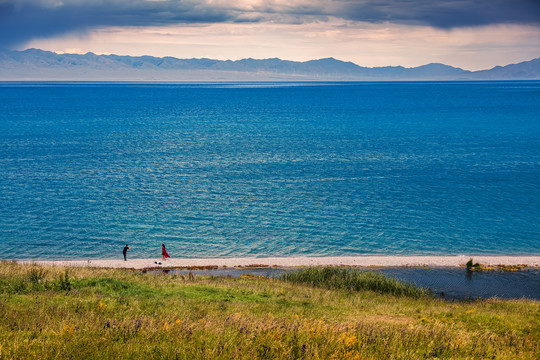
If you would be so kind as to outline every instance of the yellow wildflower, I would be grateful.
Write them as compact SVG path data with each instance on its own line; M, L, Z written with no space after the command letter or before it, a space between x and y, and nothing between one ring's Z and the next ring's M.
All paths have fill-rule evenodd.
M349 348L355 346L358 342L358 340L355 334L353 333L348 334L346 333L341 335L340 340L345 346Z
M65 325L61 333L65 333L72 334L75 330L75 325L71 324L72 325Z
M344 359L356 360L360 360L360 354L356 351L350 351L344 354Z

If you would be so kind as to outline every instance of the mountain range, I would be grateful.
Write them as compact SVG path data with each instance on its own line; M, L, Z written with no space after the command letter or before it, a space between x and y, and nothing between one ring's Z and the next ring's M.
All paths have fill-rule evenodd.
M265 59L220 60L206 59L183 59L172 57L132 56L84 54L62 54L36 49L30 49L23 51L0 50L0 81L182 81L378 81L425 80L540 80L540 58L480 71L470 71L443 64L435 63L409 68L401 66L371 67L363 67L353 63L330 58L301 62L282 60L277 58Z

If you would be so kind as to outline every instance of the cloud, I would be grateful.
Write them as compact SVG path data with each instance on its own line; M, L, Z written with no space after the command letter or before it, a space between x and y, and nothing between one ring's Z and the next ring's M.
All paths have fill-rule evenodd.
M72 32L79 32L83 33L94 28L112 26L146 26L165 25L181 23L208 23L234 21L238 15L233 11L222 8L209 6L205 3L182 1L114 0L110 1L96 0L66 0L62 2L44 1L0 1L0 46L8 46L18 44L36 38L45 38Z
M161 26L182 23L208 23L241 21L240 14L231 9L209 6L203 3L184 1L168 1L118 0L107 1L93 0L84 1L76 0L65 0L61 2L31 1L12 1L4 2L0 1L0 46L9 46L23 43L34 38L46 38L73 32L83 33L95 28L113 26Z
M10 47L20 45L37 38L48 38L70 33L85 33L97 28L130 26L131 27L164 26L178 24L241 23L257 23L261 22L299 24L308 22L325 21L330 17L351 21L375 23L391 23L415 25L427 25L437 28L446 29L496 24L540 24L540 1L536 0L336 0L240 0L236 1L214 0L0 0L0 47Z
M427 25L437 28L445 29L500 24L540 24L540 1L536 0L442 0L438 1L430 0L368 0L366 1L342 1L335 3L333 11L335 16L339 16L351 20L377 23L385 21L395 23L417 25Z

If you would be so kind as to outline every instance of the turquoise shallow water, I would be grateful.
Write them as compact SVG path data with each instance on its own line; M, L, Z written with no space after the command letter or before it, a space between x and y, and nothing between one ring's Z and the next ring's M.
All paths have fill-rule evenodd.
M293 84L130 84L0 83L0 259L118 258L125 243L131 244L130 258L159 257L161 243L165 243L172 257L189 257L396 254L540 254L540 82L457 82L447 83L403 83Z

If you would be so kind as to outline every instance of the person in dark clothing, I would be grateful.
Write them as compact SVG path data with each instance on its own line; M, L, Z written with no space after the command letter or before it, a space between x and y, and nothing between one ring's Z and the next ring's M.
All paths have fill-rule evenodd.
M130 248L128 244L126 244L126 245L123 249L124 262L125 261L127 261L126 257L127 253L127 252Z

